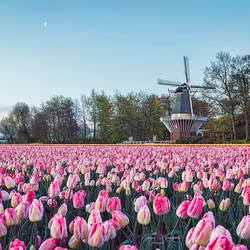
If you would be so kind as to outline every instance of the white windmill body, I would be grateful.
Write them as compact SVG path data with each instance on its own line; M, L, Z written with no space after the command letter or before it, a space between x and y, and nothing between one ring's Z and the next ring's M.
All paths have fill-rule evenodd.
M173 94L173 98L172 109L170 116L160 117L161 121L166 127L170 133L170 140L173 141L181 137L186 137L196 133L201 127L203 123L207 121L207 117L194 114L193 110L191 94L191 89L210 89L210 87L205 87L197 85L190 84L189 66L189 62L188 57L184 56L184 61L186 81L184 83L159 79L157 84L166 85L170 87L175 87L176 89Z

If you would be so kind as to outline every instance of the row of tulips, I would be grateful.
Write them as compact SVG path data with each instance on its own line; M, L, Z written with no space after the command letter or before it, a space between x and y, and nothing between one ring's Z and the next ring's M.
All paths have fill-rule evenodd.
M0 146L0 249L22 250L29 249L51 250L74 249L112 249L116 250L157 249L214 249L226 249L241 250L250 248L250 149L246 147L198 147L190 146L176 147L148 146L142 147L108 146Z

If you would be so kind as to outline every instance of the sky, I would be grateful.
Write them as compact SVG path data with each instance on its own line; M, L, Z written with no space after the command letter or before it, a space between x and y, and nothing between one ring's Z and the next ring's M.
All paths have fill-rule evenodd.
M20 101L26 102L30 105L37 105L55 95L63 95L78 98L83 94L88 95L92 88L98 91L104 90L108 94L113 94L115 90L123 93L143 91L147 93L162 94L167 93L167 87L156 84L157 78L161 78L177 81L184 81L183 55L189 56L191 82L202 85L204 68L214 59L217 52L226 51L233 55L250 53L250 1L218 0L203 1L199 0L180 1L154 0L93 0L89 1L81 0L22 0L1 1L0 3L0 107L9 107Z

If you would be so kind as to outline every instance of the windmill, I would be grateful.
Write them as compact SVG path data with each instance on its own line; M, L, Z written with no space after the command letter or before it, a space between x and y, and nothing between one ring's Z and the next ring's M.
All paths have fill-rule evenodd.
M190 84L189 61L188 57L184 56L184 60L185 76L186 80L184 83L166 80L158 79L158 84L162 85L166 85L170 87L175 87L175 91L173 93L173 97L172 110L170 116L161 117L161 120L165 126L166 126L170 133L170 137L171 141L176 141L177 138L182 137L186 137L196 133L200 128L205 121L207 121L207 117L194 114L193 109L191 93L200 89L213 89L213 87L197 85Z

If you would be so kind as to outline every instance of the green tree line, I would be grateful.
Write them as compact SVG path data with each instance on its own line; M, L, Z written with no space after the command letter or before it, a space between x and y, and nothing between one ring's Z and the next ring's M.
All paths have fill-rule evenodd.
M104 91L100 92L93 91L88 95L82 95L79 99L75 100L69 97L59 96L54 96L37 107L31 107L25 103L17 103L13 108L9 115L0 121L0 132L4 134L9 143L30 143L34 142L47 143L120 143L132 136L134 140L152 140L154 135L160 140L167 140L170 135L165 127L160 121L160 117L171 113L171 98L167 95L158 96L154 94L147 94L143 92L123 94L116 92L112 95L107 95ZM225 140L249 139L250 93L250 55L232 56L229 53L219 52L211 63L204 69L204 86L211 86L216 89L210 90L205 90L199 94L193 97L193 104L195 113L205 115L209 117L208 128L209 137L215 140L219 138Z

